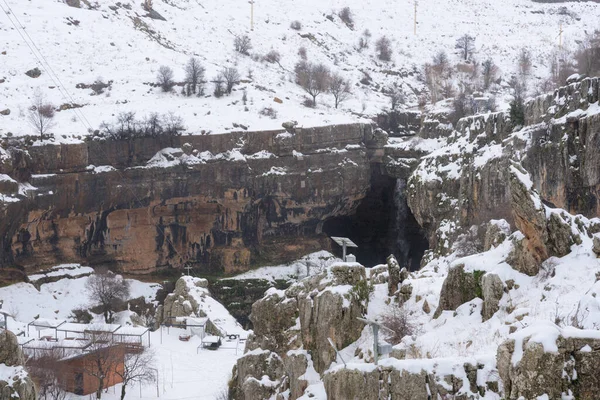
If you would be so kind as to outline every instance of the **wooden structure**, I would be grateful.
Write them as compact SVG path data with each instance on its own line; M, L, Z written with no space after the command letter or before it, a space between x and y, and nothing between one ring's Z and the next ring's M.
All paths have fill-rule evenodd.
M104 388L110 387L123 382L122 377L124 369L126 347L123 345L117 344L98 348L60 361L60 367L64 372L60 384L63 389L78 395L88 395L96 392L98 388L98 380L94 375L98 373L97 364L98 359L106 360L107 368L106 376L104 379Z

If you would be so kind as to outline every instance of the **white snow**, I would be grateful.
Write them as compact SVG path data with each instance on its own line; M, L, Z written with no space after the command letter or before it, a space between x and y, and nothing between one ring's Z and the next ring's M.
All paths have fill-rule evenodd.
M366 3L357 0L286 2L267 0L255 5L255 30L249 31L249 5L230 0L207 2L188 0L155 3L155 8L167 21L153 20L147 17L139 2L109 0L97 3L97 10L69 7L64 2L7 0L8 14L2 13L0 61L3 66L1 89L5 105L12 110L9 116L1 116L0 134L11 132L17 136L33 133L25 121L35 89L40 89L55 106L75 102L83 107L56 112L54 133L57 141L74 142L105 121L112 122L119 112L135 111L139 119L153 112L173 112L183 117L188 132L196 134L240 129L242 125L250 130L279 129L283 121L294 120L304 127L361 120L361 115L370 116L389 106L389 99L378 88L396 84L404 90L409 105L417 105L417 97L411 88L420 89L422 84L414 73L438 51L445 48L454 64L461 60L454 48L456 38L467 32L476 36L475 59L480 60L492 57L505 78L515 71L518 51L525 46L532 52L532 79L548 77L547 58L557 45L557 33L562 22L564 46L574 48L585 32L592 32L597 27L598 5L593 2L569 3L569 15L560 12L561 4L536 3L525 0L460 0L449 2L423 0L418 3L418 35L413 35L413 3L388 0ZM206 96L184 97L178 85L172 93L162 93L158 87L151 86L161 65L173 67L176 82L184 79L183 66L191 56L197 56L206 69L206 80L211 81L223 67L237 67L243 79L232 94L219 99L212 97L212 84L207 85ZM323 63L352 81L353 95L336 110L331 95L320 95L315 109L300 106L305 94L294 82L293 71L300 47L306 48L309 61ZM385 34L391 39L393 51L392 62L385 63L375 59L374 42ZM233 38L248 33L252 40L251 56L243 56L233 50ZM94 96L91 89L76 89L78 83L90 84L99 78L113 84L101 94ZM352 9L354 28L347 27L336 14L345 5ZM371 31L370 48L357 52L358 38L367 27ZM261 60L271 49L281 53L281 62L271 64ZM364 77L362 71L368 72L374 84L353 86ZM43 74L34 80L24 73L38 66ZM275 119L259 114L265 107L277 111ZM298 32L289 27L293 20L301 21L302 29ZM33 53L20 35L26 36ZM244 106L242 99L244 92L248 99ZM277 96L283 103L274 102Z

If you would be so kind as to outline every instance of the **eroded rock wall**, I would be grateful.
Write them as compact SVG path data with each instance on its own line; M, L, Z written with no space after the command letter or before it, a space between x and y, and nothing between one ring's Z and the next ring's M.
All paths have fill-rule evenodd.
M12 263L28 268L63 262L81 262L92 265L111 264L129 273L146 273L169 267L180 267L187 263L208 273L233 273L261 263L286 261L311 251L329 247L321 230L323 221L333 216L352 214L369 188L370 168L365 141L374 142L371 125L355 124L283 131L112 141L91 141L79 144L55 146L35 146L29 149L32 175L28 181L34 188L21 211L1 226L4 242L2 258L5 265Z

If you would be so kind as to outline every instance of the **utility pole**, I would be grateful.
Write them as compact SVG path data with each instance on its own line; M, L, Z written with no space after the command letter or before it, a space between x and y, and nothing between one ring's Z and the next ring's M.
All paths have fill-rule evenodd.
M561 22L559 29L559 50L562 50L563 32L562 24Z
M254 5L255 1L254 0L250 0L247 2L249 2L251 6L250 21L251 31L255 30L254 29Z
M417 33L417 4L418 6L417 0L415 0L414 3L414 33L415 37Z

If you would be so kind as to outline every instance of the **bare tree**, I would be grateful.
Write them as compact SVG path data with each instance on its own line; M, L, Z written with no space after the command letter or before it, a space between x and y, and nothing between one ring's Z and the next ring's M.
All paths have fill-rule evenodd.
M519 54L519 58L518 62L519 72L522 75L529 75L531 71L532 63L531 55L529 50L526 48L522 48Z
M125 349L123 345L115 343L111 334L102 332L95 335L86 349L86 356L82 367L84 372L97 380L96 399L101 399L102 392L108 383L111 376L118 373L124 363ZM94 329L92 325L90 329Z
M239 83L240 78L240 74L236 68L231 68L227 67L229 68L224 68L221 72L222 77L225 84L225 92L230 95L234 86Z
M202 66L197 58L192 57L185 66L186 78L187 91L187 95L190 96L198 91L198 95L202 95L204 92L204 80L205 68Z
M550 57L550 67L551 77L553 82L555 86L562 85L566 82L567 78L577 72L574 63L574 58L572 52L566 47L564 47L558 51L552 53Z
M212 82L213 82L214 86L213 95L218 98L222 97L225 92L224 85L224 78L222 74L218 74Z
M36 91L29 111L28 120L30 124L36 131L40 135L40 139L42 139L54 125L55 109L51 103L47 103L45 97L41 91Z
M340 103L348 99L351 93L351 86L348 80L344 79L341 75L337 74L333 74L330 79L329 85L329 89L334 97L335 103L335 108L337 108Z
M498 69L491 58L489 58L483 62L482 67L483 86L484 90L488 90L491 84L496 78L498 71Z
M234 40L234 47L235 51L240 53L244 55L248 55L250 50L252 49L251 38L247 35L243 35L241 36L237 36Z
M302 61L295 66L296 78L297 83L312 97L312 107L316 106L316 97L320 94L328 90L329 87L330 73L329 69L323 64L315 64Z
M170 67L166 66L161 66L158 71L157 76L158 85L162 88L163 92L170 92L175 84L173 80L174 75L173 71Z
M142 348L141 351L125 354L124 359L124 368L121 370L116 368L116 374L122 379L121 394L120 400L124 400L126 395L126 390L129 385L133 383L147 383L155 381L156 377L155 372L155 361L154 354L150 349Z
M28 354L27 365L27 369L36 383L38 391L38 399L43 400L64 400L67 394L60 385L59 381L66 373L64 365L59 362L65 355L64 349L52 348L53 349L40 350L32 354Z
M393 111L397 109L399 105L404 103L405 100L403 91L398 86L394 85L393 87L389 89L388 94L390 98L391 106L391 110Z
M118 305L122 304L129 296L130 292L130 284L121 276L116 275L109 271L99 271L90 276L86 284L86 288L88 292L89 299L93 302L98 303L103 313L106 324L112 321L113 314Z
M392 53L391 45L391 41L385 36L383 36L376 41L375 46L378 58L383 61L390 61Z
M371 32L367 29L366 28L363 32L361 37L359 38L358 49L360 51L369 47L369 43L371 36Z
M475 47L475 37L468 34L466 34L457 39L455 46L455 48L460 50L462 56L465 61L469 59Z
M338 14L338 15L343 22L350 27L354 26L353 25L353 16L351 11L349 7L344 7Z
M388 341L393 345L400 343L403 337L416 333L416 327L414 323L411 319L407 309L402 305L389 305L382 316L382 325L389 329L383 331L386 336Z
M579 45L579 48L575 55L577 60L579 73L589 76L597 75L600 71L600 31L596 31L592 34L586 34L586 35Z

